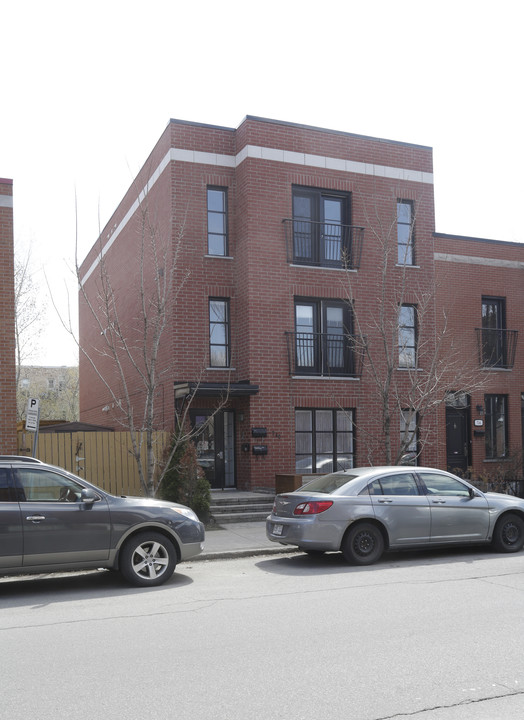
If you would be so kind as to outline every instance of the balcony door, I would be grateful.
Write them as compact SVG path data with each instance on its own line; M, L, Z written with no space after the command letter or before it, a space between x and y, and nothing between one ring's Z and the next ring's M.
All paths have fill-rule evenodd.
M505 302L503 298L494 298L482 297L482 357L484 365L490 367L505 367L505 345L504 341L505 315Z
M306 374L325 375L329 374L338 375L348 374L351 370L348 337L350 330L350 315L348 305L342 301L298 300L295 303L295 335L296 339L295 356L295 367L298 372Z
M326 266L339 266L347 249L348 241L347 237L348 232L346 227L349 223L349 195L333 194L323 191L305 188L293 188L293 217L294 261Z

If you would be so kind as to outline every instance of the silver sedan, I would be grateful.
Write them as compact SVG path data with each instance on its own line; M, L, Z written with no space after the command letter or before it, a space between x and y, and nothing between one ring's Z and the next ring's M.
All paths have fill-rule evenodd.
M276 496L272 513L266 520L266 532L269 540L286 545L293 545L308 553L319 553L327 551L341 551L348 562L365 566L376 562L386 550L490 543L499 552L517 552L524 546L524 500L504 494L482 492L464 480L441 470L419 467L410 468L395 466L352 469L314 478L296 491Z

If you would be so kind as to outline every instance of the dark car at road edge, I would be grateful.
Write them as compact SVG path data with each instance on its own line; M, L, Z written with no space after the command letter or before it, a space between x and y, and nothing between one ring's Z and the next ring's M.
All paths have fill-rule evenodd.
M204 525L190 508L176 503L149 498L114 496L66 470L26 457L0 456L0 575L15 575L99 568L117 569L130 584L143 587L160 585L171 577L177 564L202 552L205 535Z

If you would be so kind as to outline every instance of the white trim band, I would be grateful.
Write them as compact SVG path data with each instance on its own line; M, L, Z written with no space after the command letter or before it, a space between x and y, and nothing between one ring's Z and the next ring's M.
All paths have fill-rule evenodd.
M435 252L434 257L435 261L449 262L496 267L511 269L524 269L524 262L507 260L496 258L491 258L444 253Z
M236 168L246 159L257 159L291 164L307 167L323 168L343 172L361 174L397 180L433 184L433 174L421 171L359 162L324 156L301 153L252 145L246 145L236 156L175 148L171 148L161 161L123 219L108 236L108 240L103 247L101 252L96 258L81 280L81 284L85 283L93 273L102 258L110 248L127 223L136 211L142 201L171 161L210 165L218 167Z

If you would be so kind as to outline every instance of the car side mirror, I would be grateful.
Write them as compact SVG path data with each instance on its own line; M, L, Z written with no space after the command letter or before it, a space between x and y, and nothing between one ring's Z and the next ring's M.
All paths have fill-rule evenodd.
M81 502L90 505L94 503L98 498L97 494L92 489L88 488L84 488L81 492Z
M469 488L469 495L470 499L474 499L472 498L476 497L476 493L474 489L473 488Z

